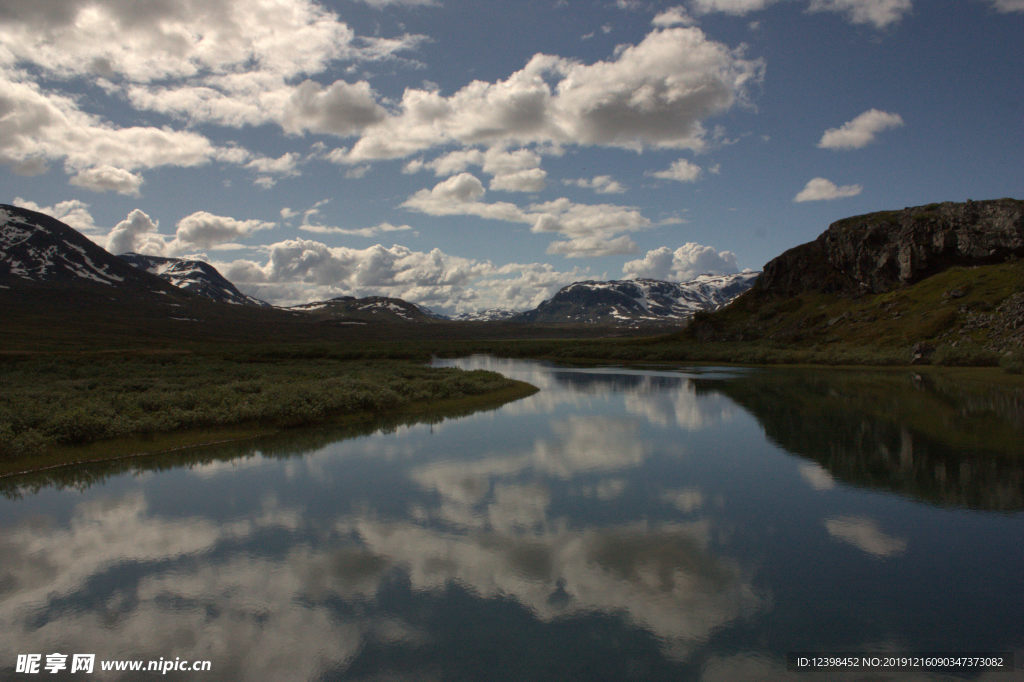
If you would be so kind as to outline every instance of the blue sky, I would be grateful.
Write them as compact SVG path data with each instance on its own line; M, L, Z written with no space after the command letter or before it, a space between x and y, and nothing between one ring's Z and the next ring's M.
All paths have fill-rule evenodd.
M684 280L701 273L754 269L845 216L938 201L1024 195L1024 0L691 0L682 2L546 0L495 2L458 0L61 0L0 0L0 176L6 200L58 216L110 250L206 258L246 292L282 305L345 295L395 295L446 312L531 307L574 279L640 277Z

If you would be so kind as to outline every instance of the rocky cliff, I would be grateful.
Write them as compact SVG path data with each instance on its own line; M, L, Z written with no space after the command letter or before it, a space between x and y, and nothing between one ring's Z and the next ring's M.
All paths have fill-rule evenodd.
M880 293L913 283L954 266L990 264L1024 256L1024 200L999 199L986 201L948 202L868 214L837 221L815 240L790 249L767 264L755 288L760 293L776 296L792 296L810 292L846 294Z

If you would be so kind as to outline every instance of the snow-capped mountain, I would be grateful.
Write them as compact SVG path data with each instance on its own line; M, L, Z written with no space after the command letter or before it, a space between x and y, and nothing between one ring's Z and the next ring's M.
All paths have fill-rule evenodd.
M490 321L508 321L520 314L512 310L501 308L492 308L468 313L461 313L454 315L449 318L454 321L485 322Z
M47 215L15 206L0 204L0 285L7 287L18 286L87 284L100 284L123 289L127 288L166 294L173 289L166 282L134 267L111 254L71 227Z
M210 264L197 260L155 256L133 253L126 253L119 256L122 260L134 266L155 275L179 288L217 301L234 304L269 306L266 302L242 293L230 281L225 278Z
M315 319L354 324L385 321L410 322L425 322L439 319L443 319L426 309L401 299L375 296L360 298L349 296L343 296L324 301L320 301L283 308L285 310L308 314Z
M701 310L714 310L725 305L752 286L760 273L751 271L730 275L702 275L688 282L679 283L648 279L576 282L565 287L535 309L518 314L513 320L534 323L566 323L609 324L620 326L666 325L684 322Z

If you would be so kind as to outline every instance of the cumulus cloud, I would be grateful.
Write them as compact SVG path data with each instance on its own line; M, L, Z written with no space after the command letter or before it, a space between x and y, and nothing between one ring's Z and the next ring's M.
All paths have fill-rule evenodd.
M299 226L300 230L316 234L339 234L343 235L365 237L369 238L388 233L411 231L414 229L408 224L396 225L387 222L383 222L378 225L366 228L346 228L305 223Z
M850 22L857 24L869 24L879 29L884 29L900 21L904 15L912 11L912 0L811 0L808 11L815 12L824 11L840 13L845 15Z
M181 219L177 224L174 249L179 250L191 248L208 248L248 236L257 231L273 228L274 223L254 219L242 220L226 216L215 215L205 211L197 211Z
M158 233L159 224L147 214L139 209L133 209L125 219L116 224L107 237L106 250L116 255L129 252L142 253L152 255L164 255L166 248L166 238Z
M595 190L594 191L599 194L616 194L626 192L626 187L609 175L600 175L589 179L584 178L563 180L564 184Z
M132 251L149 255L178 256L199 249L215 249L226 246L238 247L233 241L247 237L257 231L273 228L274 223L252 219L244 220L212 214L205 211L197 211L179 220L173 237L159 233L159 223L137 207L114 227L107 236L106 247L111 253L118 254Z
M695 23L694 19L688 14L684 7L676 6L664 10L658 13L652 20L653 26L664 27L677 25L686 26L690 26Z
M98 231L89 209L89 205L79 200L67 200L59 202L51 206L44 206L30 200L20 197L15 197L13 204L20 207L48 215L61 221L88 236L92 235Z
M866 111L839 127L826 130L818 144L819 148L834 149L856 149L861 148L873 142L877 133L904 125L902 118L897 114L874 109Z
M669 168L665 170L649 173L654 177L682 182L693 182L697 180L703 170L698 165L686 159L678 159L671 164Z
M831 200L850 197L858 195L862 192L863 187L857 184L838 186L827 178L817 177L810 180L807 184L794 198L794 202L803 202L823 200Z
M736 255L730 251L716 251L715 247L689 242L674 250L664 246L647 252L643 258L626 262L623 267L623 273L628 278L644 278L684 282L692 280L702 274L731 274L739 272Z
M463 172L439 183L432 188L420 190L406 200L402 205L406 208L431 215L472 215L483 218L501 220L512 222L526 222L526 213L514 204L506 202L495 202L489 203L481 201L486 191L481 181L472 174Z
M505 173L494 176L489 185L490 189L494 190L512 192L540 192L546 187L547 174L543 169L536 168Z
M513 263L497 266L489 261L455 256L436 249L425 252L395 244L389 247L377 244L364 248L333 247L312 239L299 238L281 241L259 248L267 257L261 262L247 258L213 264L244 292L280 305L290 305L346 295L358 296L383 295L401 298L444 312L469 312L489 308L527 309L535 306L566 284L592 275L585 269L560 270L547 263ZM314 234L340 234L363 237L415 233L410 226L384 223L368 228L343 228L309 223L324 201L303 212L289 209L281 214L289 220L303 214L303 222L298 229Z
M122 168L106 165L82 170L70 179L70 184L83 187L98 192L113 191L125 195L138 196L143 179L140 175L131 172Z
M536 143L596 145L638 149L653 147L700 149L707 144L703 120L726 111L747 97L750 86L763 78L763 61L746 59L741 51L711 40L697 27L674 27L654 30L639 43L619 48L612 59L589 64L550 55L535 54L522 69L497 82L474 81L447 97L435 90L407 89L393 114L366 129L344 157L348 162L403 157L444 144L521 146Z
M752 12L762 10L778 0L691 0L691 5L694 11L699 14L704 14L718 12L735 15L743 15Z
M472 166L480 166L483 172L492 176L489 186L492 190L515 192L539 192L545 188L547 173L539 167L542 157L534 151L526 149L510 151L501 146L494 146L485 151L475 148L456 150L438 157L431 161L414 160L404 165L403 172L412 173L429 168L438 176L447 176L464 171Z
M86 172L79 176L80 183L103 183L125 189L135 182L124 173L139 169L166 166L194 167L216 160L240 162L249 155L238 148L218 147L198 133L143 126L118 128L82 111L72 98L43 90L37 84L19 79L17 75L0 69L0 110L7 112L0 120L0 163L15 164L41 158L63 160L70 171Z
M385 116L367 82L319 84L307 78L339 60L382 60L415 48L424 37L407 35L391 38L357 36L338 16L313 0L210 0L206 2L164 2L132 3L119 0L71 0L43 5L47 11L35 11L36 2L0 14L4 28L0 36L0 109L10 112L0 124L0 161L16 169L35 170L47 159L64 159L72 171L82 171L78 183L123 191L131 185L107 177L97 180L93 166L109 166L127 171L164 165L195 166L213 159L244 164L248 156L239 149L219 150L197 132L145 127L118 128L80 110L75 100L42 90L26 72L13 70L14 64L28 64L45 73L52 83L81 77L97 82L111 95L125 97L133 106L193 121L237 126L276 122L288 133L317 132L348 135Z
M433 188L420 190L403 203L403 207L432 215L467 215L528 225L533 233L554 233L570 238L550 245L548 252L569 257L630 253L635 251L635 244L621 233L648 229L653 223L634 208L610 204L577 204L564 197L550 201L532 204L524 208L509 202L488 202L483 200L486 191L479 179L469 173L461 173L439 183Z
M608 238L600 236L585 236L562 241L551 242L546 251L548 254L565 256L571 258L597 257L611 255L618 255L634 253L637 248L636 243L626 235L613 238Z
M833 12L845 15L848 21L855 24L869 24L879 29L883 29L900 21L904 15L912 11L912 0L810 0L808 12ZM778 2L778 0L691 0L691 7L696 14L704 14L718 12L738 16L762 10ZM1016 2L1020 0L993 0L997 2Z
M358 132L367 126L383 119L387 113L377 102L376 95L367 82L350 83L338 80L326 88L311 80L306 80L294 89L285 105L282 124L286 131L294 133L307 131L345 136Z

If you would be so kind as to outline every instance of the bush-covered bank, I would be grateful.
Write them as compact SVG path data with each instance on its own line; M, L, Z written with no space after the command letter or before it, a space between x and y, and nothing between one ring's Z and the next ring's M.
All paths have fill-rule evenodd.
M348 360L322 356L274 359L261 362L252 358L234 359L219 355L172 354L126 355L100 353L38 357L8 357L0 361L0 392L6 398L0 406L0 457L9 459L60 447L139 435L248 424L265 429L320 423L343 415L391 412L431 403L482 396L515 388L517 383L491 372L436 368L401 360Z

